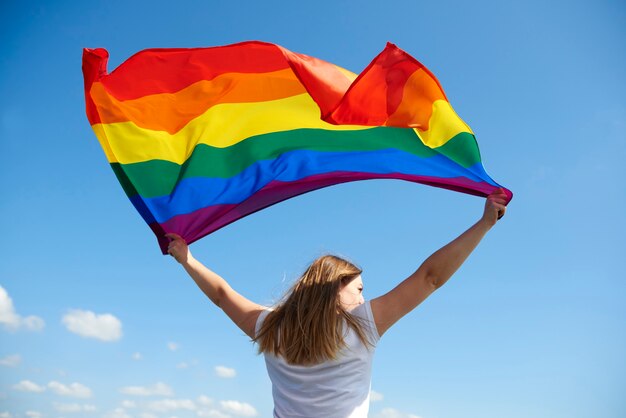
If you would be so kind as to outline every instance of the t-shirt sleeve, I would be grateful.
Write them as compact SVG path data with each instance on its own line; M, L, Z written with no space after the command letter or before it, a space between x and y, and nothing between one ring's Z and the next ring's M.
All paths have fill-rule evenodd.
M369 334L371 339L370 340L372 344L376 345L380 337L376 325L372 311L370 302L369 300L360 305L351 312L354 315L364 320L364 323L367 327L367 331Z
M257 336L262 326L263 322L271 310L272 309L264 309L259 315L256 322L255 329L255 337Z

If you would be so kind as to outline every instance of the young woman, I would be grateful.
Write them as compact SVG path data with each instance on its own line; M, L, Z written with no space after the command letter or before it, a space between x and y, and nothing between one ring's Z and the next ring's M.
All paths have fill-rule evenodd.
M278 306L272 309L258 305L233 290L225 280L193 258L184 240L175 234L170 234L169 252L185 269L205 294L232 319L234 323L259 345L259 351L264 354L273 392L275 418L366 417L368 413L372 359L378 339L394 324L445 283L462 264L486 234L505 213L506 194L499 188L487 198L482 216L479 221L454 240L430 256L417 270L388 293L369 301L364 301L361 270L347 260L331 255L320 256L306 270Z

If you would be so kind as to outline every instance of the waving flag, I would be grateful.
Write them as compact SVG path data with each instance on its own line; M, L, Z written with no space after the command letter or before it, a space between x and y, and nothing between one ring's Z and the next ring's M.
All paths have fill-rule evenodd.
M500 186L491 179L483 169L477 144L471 129L456 115L437 80L423 65L391 43L359 76L328 62L293 52L274 44L253 41L220 47L188 49L148 49L135 54L111 73L107 72L108 51L101 49L84 49L83 66L87 116L113 170L132 203L156 235L164 254L167 247L166 232L178 233L190 243L238 219L283 200L317 189L350 181L387 178L405 180L485 196Z

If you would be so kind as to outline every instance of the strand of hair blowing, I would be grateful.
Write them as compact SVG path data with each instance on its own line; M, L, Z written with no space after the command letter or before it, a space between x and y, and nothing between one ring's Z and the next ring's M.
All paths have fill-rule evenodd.
M345 347L344 334L346 324L356 332L360 340L366 345L370 345L361 319L352 315L341 306L339 299L339 292L342 282L347 283L361 274L362 270L346 260L333 255L323 255L312 262L288 293L283 303L267 315L259 332L254 339L259 345L259 352L282 356L289 364L304 365L312 365L336 358L341 349Z

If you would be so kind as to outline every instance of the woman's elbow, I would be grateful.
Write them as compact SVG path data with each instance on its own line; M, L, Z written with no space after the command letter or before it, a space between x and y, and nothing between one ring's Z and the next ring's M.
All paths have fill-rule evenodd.
M439 289L444 284L446 280L440 275L430 271L426 273L425 280L432 288L433 291Z
M214 289L210 289L213 291L207 291L206 294L209 299L218 307L221 308L224 300L225 298L226 293L225 289L221 286Z

